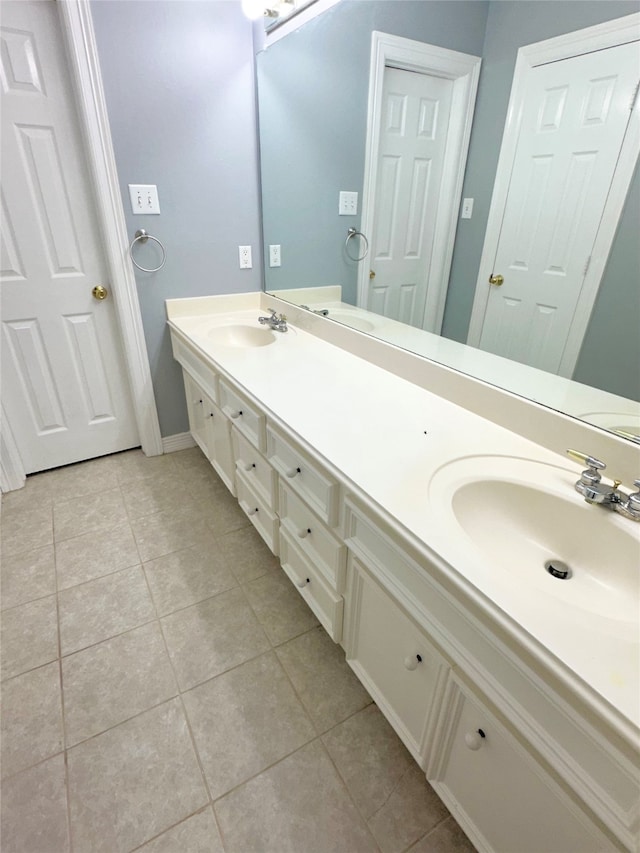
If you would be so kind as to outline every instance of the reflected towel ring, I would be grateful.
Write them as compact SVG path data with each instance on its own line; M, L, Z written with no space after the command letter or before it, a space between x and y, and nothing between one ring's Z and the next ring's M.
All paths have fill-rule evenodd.
M362 261L367 256L369 248L369 244L365 235L354 227L348 228L348 234L345 243L345 252L350 259L356 262ZM356 236L360 237L364 243L364 253L360 256L355 257L349 253L349 241Z
M140 270L146 272L157 272L164 267L166 259L166 250L162 243L155 237L149 234L144 229L140 229L135 232L134 238L129 246L129 253L132 263ZM138 264L134 258L132 250L136 242L146 243L150 239L157 243L160 247L162 251L162 259L160 265L154 268L146 268Z

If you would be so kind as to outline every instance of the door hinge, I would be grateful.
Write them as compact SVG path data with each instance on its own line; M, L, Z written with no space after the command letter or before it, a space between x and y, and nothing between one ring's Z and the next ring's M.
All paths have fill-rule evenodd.
M591 261L591 254L587 259L585 265L583 273L583 278L586 277Z
M633 111L634 108L638 98L638 96L640 89L640 81L639 81L635 88L635 90L633 94L630 107L630 111Z

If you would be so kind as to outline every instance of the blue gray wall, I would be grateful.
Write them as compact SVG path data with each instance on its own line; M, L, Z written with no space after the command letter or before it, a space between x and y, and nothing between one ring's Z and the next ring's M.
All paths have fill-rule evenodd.
M348 227L359 225L360 217L338 216L339 190L357 191L361 202L365 151L371 34L375 30L410 38L475 55L481 55L488 5L484 0L427 0L343 0L340 4L257 55L258 68L264 229L265 247L274 242L282 245L282 267L265 269L265 287L270 290L341 283L345 301L355 303L357 284L357 264L349 260L343 251Z
M171 353L164 306L167 298L250 291L261 289L260 217L252 26L242 14L239 2L199 2L195 0L92 0L91 7L129 236L142 227L162 240L167 250L166 266L157 274L135 272L162 436L172 435L188 429L181 373ZM132 216L127 187L128 183L157 184L161 211L160 216ZM238 245L253 245L253 270L238 269ZM156 257L150 245L140 248L139 263L153 267Z

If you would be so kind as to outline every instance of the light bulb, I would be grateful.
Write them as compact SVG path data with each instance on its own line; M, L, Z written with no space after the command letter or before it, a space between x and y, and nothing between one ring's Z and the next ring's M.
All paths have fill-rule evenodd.
M264 3L260 0L242 0L241 6L244 14L249 20L258 20L264 16Z

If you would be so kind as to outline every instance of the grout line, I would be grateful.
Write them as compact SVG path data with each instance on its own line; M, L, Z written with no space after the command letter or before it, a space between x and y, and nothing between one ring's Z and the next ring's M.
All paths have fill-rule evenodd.
M135 853L143 848L148 844L156 840L166 833L186 822L192 818L204 812L208 809L212 809L211 803L208 803L204 806L200 807L195 811L168 827L152 837L147 839L127 853ZM187 853L187 851L182 852Z

